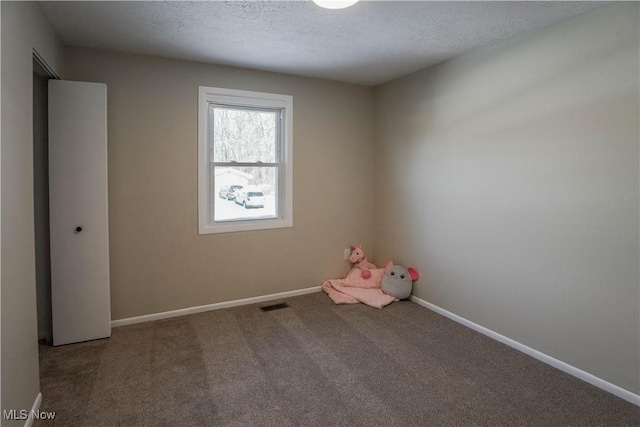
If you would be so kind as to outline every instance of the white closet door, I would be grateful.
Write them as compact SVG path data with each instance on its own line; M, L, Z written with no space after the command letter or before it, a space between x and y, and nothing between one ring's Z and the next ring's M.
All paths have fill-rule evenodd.
M105 84L49 80L49 144L50 226L53 345L59 345L107 337L111 336L108 233L107 155L107 109Z

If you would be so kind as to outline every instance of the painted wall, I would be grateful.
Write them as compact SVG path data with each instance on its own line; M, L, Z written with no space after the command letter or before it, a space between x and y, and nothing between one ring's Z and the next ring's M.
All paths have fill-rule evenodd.
M413 291L416 296L635 393L640 392L639 187L639 3L620 3L609 5L542 30L460 56L448 62L377 87L374 94L374 244L376 258L417 265L422 274Z
M109 181L112 319L118 319L316 286L326 279L344 275L350 266L342 257L343 249L356 242L371 243L372 88L221 66L80 48L68 48L65 62L68 79L107 83L108 88ZM197 101L199 85L286 94L294 96L294 174L294 228L199 236L197 224Z
M2 139L1 176L1 263L2 267L1 286L1 329L2 341L1 360L2 388L1 409L31 409L39 391L38 344L35 277L33 168L32 87L32 49L36 49L59 75L62 71L62 48L51 28L44 19L37 4L29 2L3 2L1 4L2 82L1 106L2 112L1 135ZM3 420L2 425L24 425L24 421L11 422Z

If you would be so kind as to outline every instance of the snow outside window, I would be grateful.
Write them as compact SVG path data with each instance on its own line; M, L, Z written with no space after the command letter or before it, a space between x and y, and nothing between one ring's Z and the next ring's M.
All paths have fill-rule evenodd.
M199 233L204 234L292 227L292 96L208 87L199 87Z

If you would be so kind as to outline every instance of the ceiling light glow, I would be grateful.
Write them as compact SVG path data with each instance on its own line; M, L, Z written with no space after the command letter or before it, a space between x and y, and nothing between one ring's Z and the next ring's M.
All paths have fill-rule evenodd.
M330 9L341 9L349 7L357 3L360 0L312 0L315 4L323 8Z

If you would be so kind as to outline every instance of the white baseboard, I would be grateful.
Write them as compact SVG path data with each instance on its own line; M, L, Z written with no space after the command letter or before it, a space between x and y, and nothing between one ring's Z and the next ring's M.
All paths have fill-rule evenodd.
M193 314L203 312L245 305L285 298L318 292L322 290L321 286L317 286L298 290L284 292L243 299L211 304L164 312L134 317L115 320L111 321L111 326L116 327L146 322Z
M587 372L552 357L475 323L412 295L411 300L421 306L431 310L467 327L530 356L553 367L571 375L640 407L640 396L632 392L606 381Z
M34 414L39 411L40 406L42 401L42 394L40 393L39 392L30 411L28 417L25 422L24 427L30 427L33 425L34 419Z

